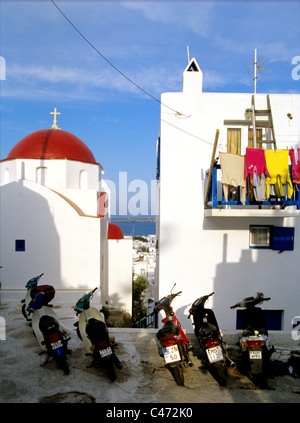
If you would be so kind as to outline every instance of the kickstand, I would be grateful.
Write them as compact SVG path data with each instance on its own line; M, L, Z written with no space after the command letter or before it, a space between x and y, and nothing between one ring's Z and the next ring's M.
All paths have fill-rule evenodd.
M122 365L120 361L116 355L114 354L113 353L113 358L117 368L120 369L122 369Z
M43 361L45 362L39 365L41 366L45 366L49 360L50 359L50 355L47 355L47 357L45 361Z

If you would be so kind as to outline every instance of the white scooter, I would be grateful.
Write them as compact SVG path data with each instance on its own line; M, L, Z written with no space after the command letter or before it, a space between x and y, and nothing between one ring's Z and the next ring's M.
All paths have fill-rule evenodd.
M28 313L28 318L32 313L32 328L35 336L42 351L38 355L47 353L46 361L40 365L45 366L51 357L56 361L59 366L63 370L65 374L69 374L69 367L66 359L66 355L72 352L67 348L67 344L70 339L69 335L66 330L63 329L58 321L56 314L51 307L45 306L43 298L46 294L42 291L31 300L26 310Z
M85 295L78 300L74 308L77 316L79 313L79 321L75 323L77 330L78 337L82 340L87 353L86 355L92 355L93 359L92 363L89 367L95 366L98 364L106 369L109 378L113 382L116 378L114 363L119 370L123 367L114 352L114 349L116 345L113 338L109 338L108 330L105 323L104 315L95 308L90 306L90 300L92 299L93 295L97 288L96 288Z

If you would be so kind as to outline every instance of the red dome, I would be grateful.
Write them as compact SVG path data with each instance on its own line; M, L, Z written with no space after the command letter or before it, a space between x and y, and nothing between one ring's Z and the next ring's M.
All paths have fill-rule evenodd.
M26 136L17 143L11 150L8 155L6 160L22 158L20 159L66 159L90 163L96 163L95 157L89 148L78 138L69 132L58 129L47 129L34 132Z
M113 223L110 222L108 225L108 239L115 239L115 240L119 239L123 239L124 237L123 233L121 229L117 224Z

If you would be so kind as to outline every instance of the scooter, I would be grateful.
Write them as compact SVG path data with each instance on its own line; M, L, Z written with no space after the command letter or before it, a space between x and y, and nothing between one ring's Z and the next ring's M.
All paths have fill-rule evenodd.
M50 358L54 359L65 374L69 374L69 368L66 357L66 356L72 352L67 348L68 341L70 340L69 334L65 330L61 330L56 314L52 309L44 305L45 301L44 299L45 293L42 291L34 297L29 304L26 310L29 317L32 313L32 325L33 331L42 350L39 354L40 355L47 353L46 360L41 365L42 367L46 365Z
M245 365L248 376L254 384L262 388L267 387L267 379L270 367L270 358L275 348L271 344L268 335L268 331L265 317L263 311L260 307L256 307L257 305L269 300L272 298L264 298L263 293L257 293L257 297L247 297L229 308L233 309L238 307L243 308L242 313L242 336L240 340L240 348L242 352L243 362Z
M49 305L49 302L54 298L55 294L55 289L50 285L45 285L37 286L39 281L44 274L45 273L41 273L41 274L31 279L26 283L25 287L27 290L25 298L21 300L22 306L22 313L25 318L27 321L31 321L26 310L29 304L33 298L41 292L44 292L45 294L43 297L43 305Z
M164 359L165 365L171 373L176 383L180 386L184 386L184 377L183 370L187 365L192 366L193 364L189 357L189 351L193 349L189 340L182 329L180 324L171 306L172 302L176 296L180 295L182 291L172 294L172 291L175 285L174 285L171 291L170 295L166 296L159 300L154 309L157 313L164 309L166 316L162 321L164 325L158 332L156 336L162 348L163 354L161 354Z
M236 366L234 362L228 357L227 351L227 347L224 342L213 310L211 309L205 308L205 304L209 297L215 293L213 291L212 293L201 297L194 301L190 309L188 319L192 314L193 318L194 332L199 341L200 351L200 357L203 367L207 369L219 384L219 385L223 387L227 385L226 377L227 365L229 362L230 367L235 368Z
M106 327L104 315L95 308L90 306L90 302L97 287L95 289L81 297L77 302L74 308L77 316L79 313L79 321L74 324L77 328L77 334L81 340L82 340L86 350L86 355L92 355L93 359L90 367L99 365L107 370L108 377L112 381L116 381L116 374L114 366L115 364L118 369L122 369L122 366L114 351L116 345L113 338L110 338L107 327Z

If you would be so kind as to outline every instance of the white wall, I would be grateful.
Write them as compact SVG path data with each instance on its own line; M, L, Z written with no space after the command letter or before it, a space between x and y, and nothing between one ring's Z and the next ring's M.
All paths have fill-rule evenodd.
M124 237L124 239L116 240L108 239L108 275L109 273L107 299L108 303L125 310L132 314L132 237Z
M73 207L61 197L42 185L27 181L9 183L1 188L1 263L3 267L1 274L2 289L12 289L23 288L28 279L40 273L45 272L44 280L54 285L56 289L77 289L100 286L100 219L81 217ZM15 252L15 239L25 239L25 252Z
M216 130L220 130L218 151L226 151L227 129L223 123L224 119L244 119L244 110L251 106L251 94L220 93L202 93L200 89L194 91L190 87L187 92L162 94L162 102L185 115L179 115L162 106L161 114L160 153L160 169L158 219L159 248L157 269L159 281L159 297L167 295L175 282L174 292L182 290L183 294L174 301L174 307L184 328L192 329L191 322L186 317L193 301L198 297L215 291L214 299L208 304L213 306L222 329L235 329L235 311L230 310L230 306L245 297L255 295L258 290L273 298L264 308L284 310L284 330L290 329L292 317L299 314L299 269L298 262L300 254L300 231L299 218L205 218L204 213L204 172L209 168ZM300 95L270 94L278 148L300 147L299 110ZM295 249L280 254L273 250L249 250L249 224L266 224L295 227ZM266 108L266 95L258 94L257 99L257 107ZM243 127L242 137L244 142L242 152L245 151L249 128ZM293 120L288 119L287 113L293 114ZM197 74L193 71L193 81Z

